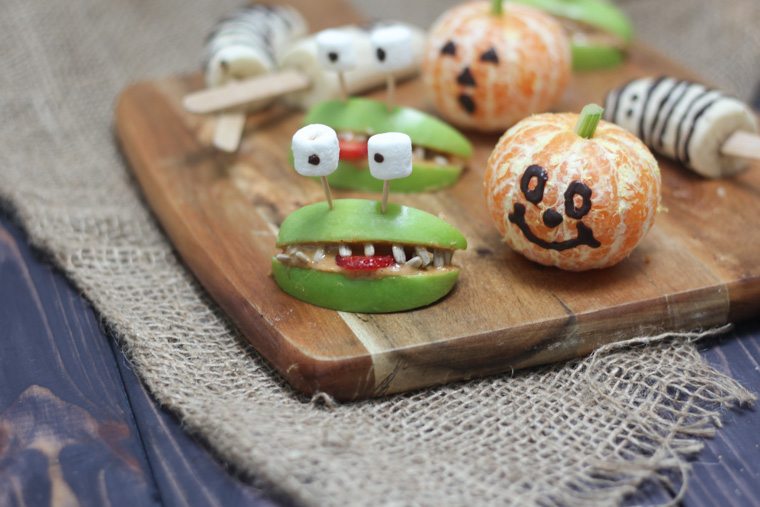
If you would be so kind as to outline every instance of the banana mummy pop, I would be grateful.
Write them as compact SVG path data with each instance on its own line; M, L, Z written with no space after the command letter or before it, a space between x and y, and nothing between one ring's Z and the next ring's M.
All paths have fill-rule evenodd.
M282 6L270 6L259 4L237 10L217 24L208 38L206 45L204 63L206 83L208 87L221 86L233 80L243 79L274 71L277 65L278 57L293 42L306 34L307 26L302 16L294 8Z
M276 69L278 57L292 42L306 34L307 29L306 22L294 8L258 4L240 9L218 23L209 36L206 44L204 62L206 85L212 89L233 82L272 72ZM239 144L245 122L245 115L241 112L222 113L218 118L214 138L214 146L225 151L235 151ZM248 110L261 108L269 104L268 99L248 104Z
M748 106L736 99L697 83L670 77L648 78L634 80L609 92L605 100L605 119L617 124L636 135L652 149L679 162L704 176L712 178L732 175L748 167L748 158L760 158L760 137L752 136L758 132L757 120Z

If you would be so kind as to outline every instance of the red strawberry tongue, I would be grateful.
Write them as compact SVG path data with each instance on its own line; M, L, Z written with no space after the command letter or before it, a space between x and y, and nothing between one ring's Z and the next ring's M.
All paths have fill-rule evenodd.
M355 140L339 139L340 153L340 159L345 160L365 160L368 154L368 145L366 140Z
M354 256L336 256L336 264L340 267L347 270L362 271L372 271L388 267L396 263L392 255L383 256L363 256L358 255Z

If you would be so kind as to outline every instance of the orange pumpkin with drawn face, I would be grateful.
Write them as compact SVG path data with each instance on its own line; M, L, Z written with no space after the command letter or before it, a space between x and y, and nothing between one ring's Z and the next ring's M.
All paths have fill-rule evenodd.
M577 271L612 266L627 257L652 226L660 201L661 180L658 165L650 151L639 139L616 125L601 121L590 139L579 136L574 129L579 117L576 113L534 115L521 121L504 134L489 158L485 175L485 197L491 217L508 245L531 260L563 269Z
M429 34L423 62L423 75L428 94L441 115L451 122L462 127L485 131L502 131L529 114L546 111L561 98L571 75L571 49L566 33L556 20L536 9L514 3L504 3L500 14L493 14L493 3L483 1L466 3L447 11L435 24Z

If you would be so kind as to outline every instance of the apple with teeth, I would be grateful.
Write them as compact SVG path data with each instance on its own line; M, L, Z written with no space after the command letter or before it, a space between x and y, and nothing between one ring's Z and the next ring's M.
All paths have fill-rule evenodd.
M565 28L570 38L573 58L573 69L579 71L613 67L623 63L625 51L630 44L633 36L633 29L631 23L624 13L612 3L606 0L510 0L514 2L538 8L556 17Z

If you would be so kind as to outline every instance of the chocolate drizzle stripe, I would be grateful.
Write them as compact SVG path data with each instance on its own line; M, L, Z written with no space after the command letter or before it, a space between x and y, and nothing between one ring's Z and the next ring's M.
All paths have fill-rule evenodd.
M664 118L659 134L657 137L657 144L655 145L655 149L659 149L663 146L665 133L667 132L673 114L678 106L687 94L689 90L693 85L693 83L687 81L683 81L684 85L682 90L676 97L670 107L668 112Z
M684 163L684 161L681 157L679 148L681 145L682 132L692 110L699 102L703 98L710 93L710 90L705 89L691 100L680 119L676 123L676 137L673 146L674 157L679 163ZM694 85L698 87L702 85Z
M610 119L614 123L618 123L617 119L617 115L623 94L628 87L639 79L632 79L623 85L618 89Z
M638 137L643 140L645 139L644 126L646 118L646 114L650 99L654 92L666 78L666 76L660 76L654 80L654 81L649 87L646 92L645 97L641 105L639 122L638 129Z
M673 80L670 89L663 96L657 105L654 117L648 126L646 139L643 141L647 144L651 145L663 110L666 104L671 97L674 91L683 81L679 80Z
M701 117L714 105L720 101L723 97L719 95L703 106L703 108L698 111L693 120L684 144L683 157L684 163L689 164L690 160L689 147L695 130L698 122Z

